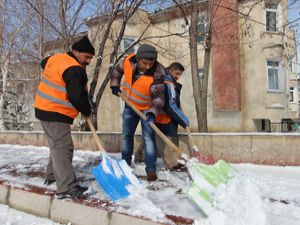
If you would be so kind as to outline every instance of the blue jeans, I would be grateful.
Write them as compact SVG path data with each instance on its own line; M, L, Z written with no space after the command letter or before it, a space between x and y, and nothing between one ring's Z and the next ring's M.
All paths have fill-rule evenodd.
M134 143L134 136L136 128L141 118L129 107L125 106L122 117L123 120L122 125L123 130L122 131L122 158L126 161L128 165L131 165ZM144 149L145 156L146 172L156 172L156 162L157 158L156 149L156 145L155 134L152 128L147 125L144 120L141 120L142 132L144 143L145 148Z

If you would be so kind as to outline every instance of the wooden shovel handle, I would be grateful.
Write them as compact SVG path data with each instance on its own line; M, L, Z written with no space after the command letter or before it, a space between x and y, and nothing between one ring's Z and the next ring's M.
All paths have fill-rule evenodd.
M187 132L188 136L188 139L191 146L190 146L192 149L195 145L195 144L194 140L191 134L191 132L189 126L185 126L187 127L185 128Z
M95 141L99 150L99 151L104 152L105 152L105 150L102 145L100 139L97 134L94 126L92 122L91 117L87 117L86 120L91 130Z
M167 138L154 123L150 122L150 126L161 139L171 148L178 153L181 154L183 151L177 147L174 143ZM127 97L126 97L121 93L119 93L119 95L126 103L129 106L144 120L146 120L146 116L130 102Z

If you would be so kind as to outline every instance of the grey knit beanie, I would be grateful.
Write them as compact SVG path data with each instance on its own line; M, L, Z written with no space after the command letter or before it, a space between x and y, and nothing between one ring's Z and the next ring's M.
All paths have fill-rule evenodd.
M138 58L145 59L152 59L156 60L157 58L157 52L155 48L155 47L152 46L148 44L144 44L140 46L137 51L136 55Z

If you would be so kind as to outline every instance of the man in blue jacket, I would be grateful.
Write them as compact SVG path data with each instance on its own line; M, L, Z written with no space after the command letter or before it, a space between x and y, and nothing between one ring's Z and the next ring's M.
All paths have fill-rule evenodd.
M184 71L183 65L177 62L173 62L167 69L169 74L165 79L164 91L165 101L162 114L165 118L161 120L157 116L156 124L159 129L167 136L178 146L179 142L178 135L178 124L184 128L189 125L189 121L186 115L182 112L180 102L180 96L182 85L177 82L181 77ZM176 170L178 169L182 169L182 165L177 161L180 157L180 155L170 148L158 137L158 146L162 146L158 150L160 155L164 161L167 168ZM166 120L168 116L171 119Z

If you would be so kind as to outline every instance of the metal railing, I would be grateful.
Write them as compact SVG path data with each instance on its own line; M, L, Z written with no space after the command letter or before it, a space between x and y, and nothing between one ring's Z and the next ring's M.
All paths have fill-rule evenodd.
M288 121L285 121L281 122L271 122L270 125L270 132L300 132L299 123L300 122Z

